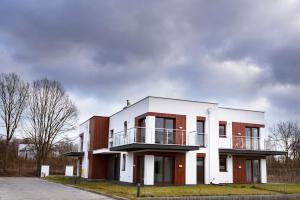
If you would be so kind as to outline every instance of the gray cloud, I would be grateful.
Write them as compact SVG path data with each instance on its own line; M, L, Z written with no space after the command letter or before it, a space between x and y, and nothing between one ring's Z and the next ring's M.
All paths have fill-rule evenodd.
M51 1L43 2L31 0L21 2L9 0L0 2L0 60L7 65L0 68L4 71L16 71L31 80L45 76L62 81L69 91L83 98L90 97L98 99L100 104L107 108L107 104L116 103L127 98L136 100L146 95L157 95L219 101L224 104L265 109L272 115L276 115L275 107L287 115L293 107L299 110L300 38L300 26L299 3L295 1L222 1L128 1ZM286 92L278 91L278 87L285 88L286 84L294 88Z

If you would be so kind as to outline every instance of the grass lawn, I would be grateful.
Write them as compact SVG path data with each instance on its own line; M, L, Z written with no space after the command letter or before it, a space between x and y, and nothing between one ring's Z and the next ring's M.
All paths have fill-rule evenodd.
M262 195L269 194L296 193L300 193L300 185L292 184L263 184L235 185L231 184L223 186L211 185L185 186L147 186L141 188L141 197L155 197L178 196L209 196L232 195ZM70 185L81 188L91 191L128 198L131 199L135 199L137 190L135 186L123 185L115 184L110 182L104 181L88 182L83 180L79 180L76 185L74 184L75 180L74 178L68 178L61 176L52 176L45 178L48 180L63 184Z
M253 186L255 187L254 188L266 190L271 191L282 193L291 194L300 194L300 184L257 184Z

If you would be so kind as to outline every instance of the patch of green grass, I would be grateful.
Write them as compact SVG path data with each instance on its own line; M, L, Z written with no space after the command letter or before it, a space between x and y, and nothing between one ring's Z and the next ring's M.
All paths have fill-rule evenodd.
M291 194L300 194L300 184L257 184L253 186L256 187L254 188L261 189L276 192L280 193Z
M163 197L186 196L202 196L243 195L262 195L273 194L286 193L282 191L283 184L246 184L240 185L230 184L228 185L219 186L217 185L206 185L184 186L147 186L141 187L141 197ZM111 182L105 181L99 181L91 182L83 180L82 179L75 184L74 178L68 178L61 176L52 176L45 178L48 180L63 184L69 185L91 191L116 196L122 197L130 199L135 199L137 190L136 186L115 184ZM300 193L300 185L291 184L286 186L287 193L294 193Z

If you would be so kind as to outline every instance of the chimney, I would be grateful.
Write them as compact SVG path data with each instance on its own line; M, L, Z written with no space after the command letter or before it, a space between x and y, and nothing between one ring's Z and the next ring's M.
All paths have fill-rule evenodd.
M128 100L126 100L126 106L122 108L125 109L130 106L130 101Z

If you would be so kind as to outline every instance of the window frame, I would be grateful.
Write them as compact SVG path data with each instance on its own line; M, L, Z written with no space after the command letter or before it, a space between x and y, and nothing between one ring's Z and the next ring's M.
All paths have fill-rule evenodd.
M222 138L226 138L227 136L226 128L227 128L226 124L220 123L219 124L219 137ZM220 127L224 127L224 135L221 135L220 132Z
M227 156L220 156L219 159L219 171L222 172L227 172ZM224 169L221 169L221 160L222 160L226 161L222 163L226 164L224 165Z
M196 126L197 130L197 134L204 134L205 132L205 120L197 120L196 123L197 123ZM201 122L203 126L203 132L202 133L198 132L198 122Z
M123 154L122 157L122 171L126 171L126 154Z
M123 129L125 137L127 134L128 129L128 125L127 121L124 121L124 125Z

